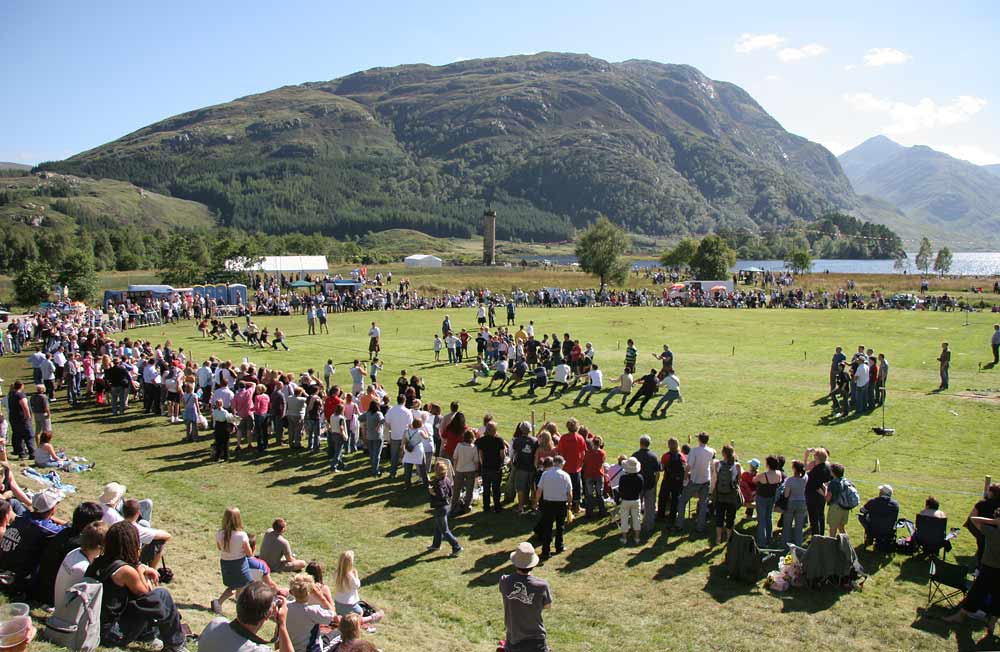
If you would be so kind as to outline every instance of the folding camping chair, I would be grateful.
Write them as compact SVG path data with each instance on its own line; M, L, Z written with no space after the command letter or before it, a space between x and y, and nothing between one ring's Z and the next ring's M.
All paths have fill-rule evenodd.
M758 548L754 537L737 531L733 531L727 544L724 562L729 578L752 582L757 582L765 575L767 571L772 570L777 566L777 561L784 552L779 549L764 549Z
M945 602L951 608L957 607L959 603L954 600L965 595L973 583L968 578L968 569L964 566L957 564L952 564L933 557L930 561L928 580L928 608Z
M943 560L952 547L951 540L957 537L960 532L960 528L947 529L947 518L938 518L927 515L917 515L915 524L907 519L902 519L898 522L908 531L908 538L899 542L900 548L909 552L915 553L922 551L933 556L938 556L939 551Z

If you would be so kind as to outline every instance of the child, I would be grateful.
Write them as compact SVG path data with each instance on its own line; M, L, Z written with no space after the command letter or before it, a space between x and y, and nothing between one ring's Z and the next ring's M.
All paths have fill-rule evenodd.
M439 335L435 333L434 338L433 346L434 352L434 358L436 362L440 361L440 354L442 347L442 341Z
M369 374L372 384L377 384L377 376L379 372L383 369L383 365L378 357L375 357L370 364Z

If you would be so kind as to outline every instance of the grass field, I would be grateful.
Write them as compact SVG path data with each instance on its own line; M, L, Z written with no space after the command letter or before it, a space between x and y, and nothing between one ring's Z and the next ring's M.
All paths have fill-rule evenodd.
M598 308L520 311L518 322L534 319L537 332L568 332L595 345L598 363L617 376L626 337L635 337L642 362L654 367L650 353L670 343L685 399L663 419L629 416L571 405L569 398L546 402L524 398L525 389L500 397L466 385L467 371L432 362L431 342L444 311L333 315L330 336L306 336L304 318L261 319L288 332L291 352L251 351L246 346L210 343L197 336L193 323L134 331L134 337L167 338L200 358L210 354L296 371L334 359L343 383L351 360L366 348L367 322L376 318L383 329L384 381L391 382L402 367L425 376L429 401L459 400L471 423L489 410L507 438L519 419L564 421L573 415L606 439L609 458L636 449L639 435L649 432L659 455L669 435L682 439L706 429L716 447L734 439L740 460L776 453L799 459L807 446L827 446L867 500L882 482L894 485L906 516L912 517L929 493L938 496L953 525L960 525L980 492L984 475L996 474L1000 370L983 371L994 316L946 313ZM102 482L125 482L132 494L155 499L154 524L175 534L164 556L178 576L170 588L195 632L212 617L207 604L222 589L213 537L226 505L239 505L250 530L261 533L277 515L290 520L289 536L298 555L333 565L340 550L355 549L362 578L362 598L385 608L389 616L374 638L385 651L491 652L503 633L502 607L496 586L512 547L529 535L534 521L511 513L465 515L451 524L466 550L457 560L424 552L432 531L422 489L403 490L400 481L373 480L353 458L348 472L331 476L325 455L294 455L282 447L259 459L209 464L207 441L186 445L181 428L135 413L116 421L90 407L73 413L57 402L56 443L99 462L96 471L70 478L81 490L60 509L67 515L76 501L95 497ZM551 644L556 652L604 652L626 647L644 650L726 650L797 649L810 640L838 650L970 650L981 629L952 630L920 613L926 598L927 560L862 554L862 562L872 575L861 592L794 590L784 595L727 580L719 567L724 550L705 539L658 532L641 546L622 547L608 522L576 521L567 532L567 551L536 571L551 582L555 604L545 615ZM851 352L860 343L885 353L892 366L885 419L898 433L883 439L872 434L878 415L829 422L830 407L816 401L826 391L829 359L836 344ZM937 394L936 354L945 339L954 349L951 389ZM1 358L0 375L10 380L29 376L22 359ZM968 563L975 545L965 532L957 539L957 558ZM455 326L474 327L473 310L451 311ZM853 521L848 531L858 544L861 528ZM990 394L995 399L970 398L969 391Z

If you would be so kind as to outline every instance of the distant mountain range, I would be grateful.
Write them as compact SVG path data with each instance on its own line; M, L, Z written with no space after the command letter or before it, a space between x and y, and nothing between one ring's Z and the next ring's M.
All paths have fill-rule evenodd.
M903 213L884 213L878 219L905 237L913 238L925 235L937 240L953 242L968 250L970 242L985 247L996 247L1000 242L1000 166L978 166L924 146L905 147L884 136L876 136L839 156L841 165L858 195L866 195L900 209Z
M754 229L784 225L796 219L813 220L832 210L857 210L861 205L836 158L821 146L786 131L742 87L710 79L693 67L634 60L615 64L581 54L543 54L463 61L442 66L414 65L372 69L329 81L289 86L169 118L64 161L45 164L42 168L73 174L124 180L156 191L207 204L225 225L268 232L303 231L348 236L391 228L414 228L436 236L467 236L474 233L486 204L499 208L498 236L505 239L563 241L601 212L633 232L655 235L702 233L721 227Z
M29 165L10 162L6 162L0 161L0 169L9 169L20 170L29 170L33 167Z

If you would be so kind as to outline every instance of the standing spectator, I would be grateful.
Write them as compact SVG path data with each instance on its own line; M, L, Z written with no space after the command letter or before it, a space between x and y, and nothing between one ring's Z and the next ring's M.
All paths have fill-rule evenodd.
M257 384L254 395L252 409L255 435L257 448L256 453L259 457L267 450L268 444L268 419L270 412L270 397L264 384Z
M806 500L811 536L825 535L825 519L827 484L833 477L828 459L828 452L822 448L811 448L806 451L804 459L808 480L806 488Z
M641 474L641 465L634 456L625 460L622 466L623 472L618 484L619 497L621 501L620 507L621 543L626 545L629 540L630 521L634 536L635 542L639 544L641 531L640 515L645 484Z
M217 530L216 537L217 548L220 552L220 566L225 589L219 598L212 600L211 607L216 614L222 614L222 604L230 597L252 582L248 560L253 554L248 535L244 530L241 514L239 509L235 507L228 507L225 511L221 529Z
M452 546L451 557L459 556L463 549L450 530L448 523L448 513L453 494L453 486L452 481L448 476L448 465L442 461L438 461L434 467L434 477L429 486L430 504L433 512L434 532L432 543L426 550L433 551L439 550L443 538Z
M44 385L36 385L36 391L29 399L29 406L31 409L34 425L35 441L35 446L39 445L41 434L52 431L50 403Z
M220 398L215 400L215 407L212 412L213 422L213 461L228 461L229 457L229 440L234 430L234 425L239 421L239 417L223 408L223 400Z
M385 418L380 410L378 405L375 401L371 401L368 410L364 415L365 423L366 439L373 477L380 477L382 473L380 466L383 444L383 434Z
M868 386L870 378L870 371L867 358L863 356L857 360L857 365L853 374L854 388L854 397L855 407L857 414L862 414L868 411Z
M283 442L283 431L286 418L287 406L287 397L285 391L285 384L280 380L274 383L273 389L270 395L270 421L275 438L276 445L280 446Z
M511 443L512 472L514 476L514 485L518 500L518 509L522 514L531 509L531 495L534 489L535 467L535 454L539 446L538 439L531 434L531 424L526 421L522 421L517 426L514 437Z
M27 398L22 390L24 386L22 382L18 380L12 384L7 397L8 415L14 452L20 460L33 457L35 448L34 441L34 434L32 430L32 415Z
M405 395L401 392L397 397L397 403L386 412L385 421L389 428L390 462L389 478L394 478L401 461L401 455L403 443L406 433L413 420L413 416L410 409L405 406Z
M370 341L369 342L369 355L370 359L376 357L380 352L380 340L381 332L380 328L376 326L376 322L372 321L371 326L368 333Z
M787 506L784 510L784 522L782 534L783 542L786 548L791 543L801 548L803 541L803 531L808 509L806 496L808 479L804 462L795 459L792 463L793 469L793 475L787 478L784 483L784 495L787 499Z
M360 396L364 389L365 378L368 374L361 366L360 360L354 359L352 367L349 371L352 382L352 394L356 396Z
M582 474L584 486L584 498L585 514L588 518L596 512L603 516L608 512L604 499L605 473L605 466L606 455L602 438L596 435L588 442L588 449L585 455L582 468Z
M581 474L583 459L586 453L587 445L585 438L578 433L579 423L575 418L571 418L566 422L567 433L560 438L558 444L558 451L564 461L564 466L560 469L570 477L572 489L572 509L575 513L579 512L582 492L582 478Z
M463 436L463 441L455 448L453 456L453 465L455 473L454 486L454 494L451 506L450 514L456 516L468 512L471 508L471 504L480 457L479 451L474 443L475 435L472 430L466 430Z
M835 537L840 533L845 534L851 508L843 506L844 501L842 497L847 487L848 482L844 477L845 469L843 465L835 463L829 466L833 476L827 486L825 499L828 504L828 515L827 520L830 527L830 536Z
M426 488L429 481L425 455L425 443L430 442L430 435L424 427L423 412L416 408L411 426L406 432L403 442L405 448L403 458L403 480L405 488L410 489L413 468L416 467L419 475Z
M837 376L838 375L841 363L847 360L846 356L843 352L842 347L837 346L831 361L830 374L829 383L830 381L830 391L833 392L836 386Z
M660 464L663 475L657 502L657 516L667 519L671 524L675 521L678 511L678 505L685 481L687 458L679 449L679 441L672 437L668 441L668 451L661 457Z
M995 366L1000 364L1000 324L994 324L994 331L991 337L991 346L993 357L992 365ZM880 353L880 359L882 357Z
M503 600L506 637L504 649L510 652L542 652L548 649L542 614L552 603L552 596L547 582L532 575L532 569L538 565L540 560L530 542L521 542L509 557L516 573L500 576L499 589Z
M713 480L712 496L716 520L716 544L724 544L731 535L734 527L736 514L743 502L739 490L739 480L742 472L741 467L736 458L734 448L728 444L721 448L722 459L714 461L712 474Z
M691 450L687 457L687 474L688 482L684 487L680 497L678 513L673 530L679 530L683 528L688 503L692 497L698 496L698 504L696 526L697 532L703 532L706 526L708 497L712 479L712 462L715 456L715 450L708 446L709 438L708 433L703 432L698 435L699 444Z
M780 464L777 457L770 455L765 458L765 470L757 475L753 480L756 487L756 494L755 503L758 522L756 532L757 545L761 548L766 548L771 540L773 523L773 512L778 491L785 479L785 475L780 469Z
M499 513L502 509L500 500L502 472L505 457L508 452L508 447L506 442L497 435L497 422L491 421L486 424L483 436L476 440L475 445L479 453L480 469L483 485L483 511L488 511L492 508L494 512Z
M939 363L939 371L941 383L938 390L948 389L949 385L949 374L951 355L948 342L944 342L942 345L942 349L941 353L937 359Z
M553 526L555 531L555 551L557 555L564 551L563 534L568 511L573 504L573 486L569 475L563 470L564 460L559 454L554 459L546 458L543 462L544 470L539 480L534 499L535 510L540 512L540 519L535 528L535 533L542 545L542 560L550 558L553 535Z
M193 442L197 440L200 413L199 408L199 399L191 383L186 382L181 385L182 392L181 399L181 403L183 407L182 417L185 428L185 437L187 442Z
M305 390L301 387L295 387L293 391L286 399L286 416L288 428L289 446L293 449L298 449L302 448L302 432L306 414L306 408L308 400ZM286 392L290 386L286 385Z
M653 530L656 514L656 498L659 476L662 469L658 458L649 448L651 444L651 438L647 435L641 435L639 443L640 447L632 456L641 466L641 474L644 484L641 498L642 502L643 516L642 528L643 534L648 536Z

